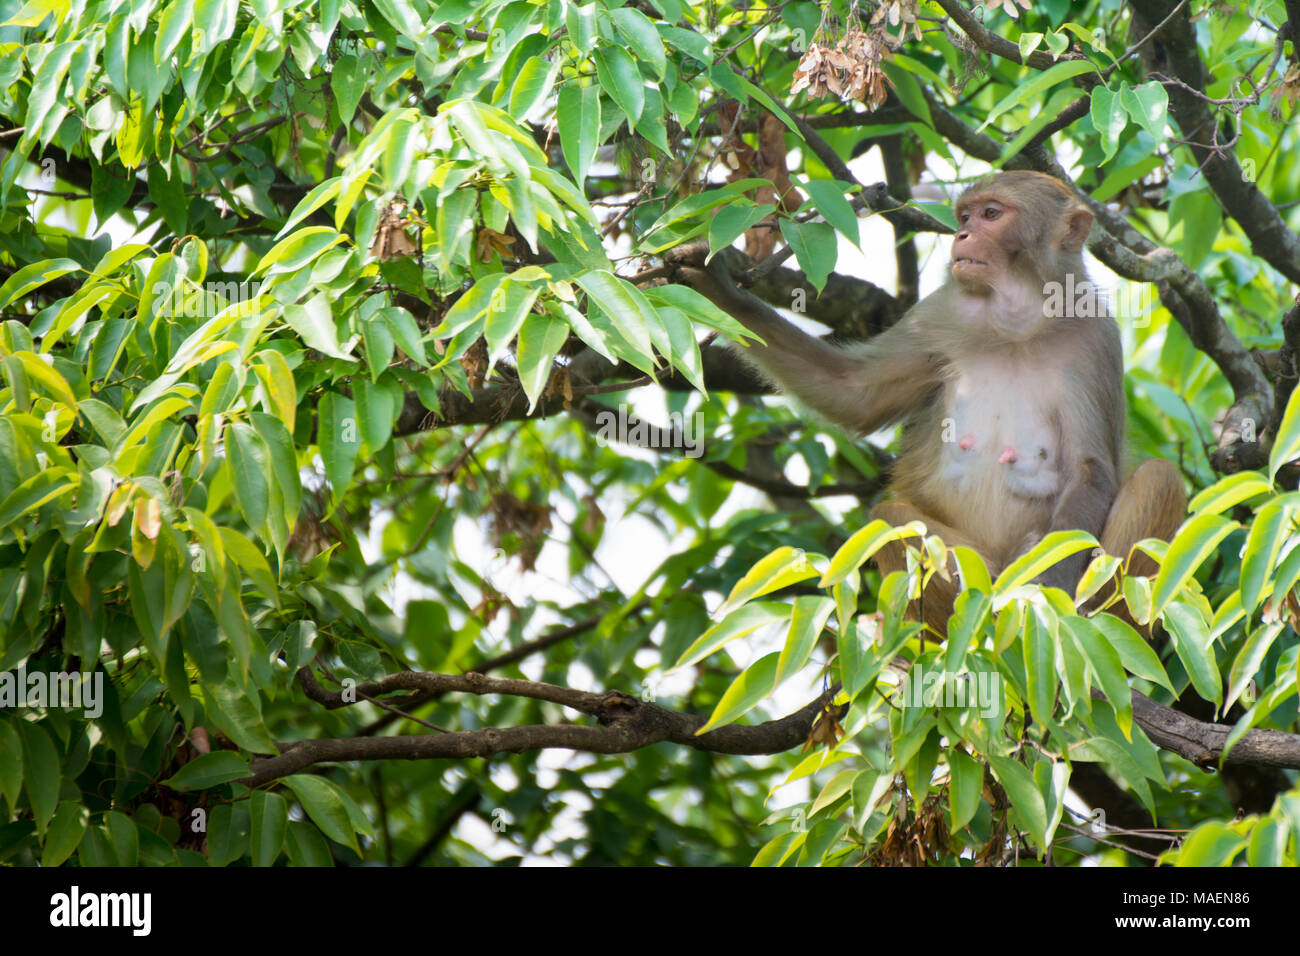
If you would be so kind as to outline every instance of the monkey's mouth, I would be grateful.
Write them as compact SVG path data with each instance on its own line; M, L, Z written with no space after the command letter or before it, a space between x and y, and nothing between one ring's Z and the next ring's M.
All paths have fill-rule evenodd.
M981 260L963 257L953 259L954 265L968 265L972 264L976 265L985 266L988 264Z

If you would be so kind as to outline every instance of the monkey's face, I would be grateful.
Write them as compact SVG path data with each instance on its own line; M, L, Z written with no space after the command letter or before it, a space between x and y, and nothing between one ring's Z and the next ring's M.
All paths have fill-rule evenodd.
M959 229L952 246L952 276L968 291L988 290L1008 274L1014 254L1019 250L1018 210L995 194L964 196L956 208Z

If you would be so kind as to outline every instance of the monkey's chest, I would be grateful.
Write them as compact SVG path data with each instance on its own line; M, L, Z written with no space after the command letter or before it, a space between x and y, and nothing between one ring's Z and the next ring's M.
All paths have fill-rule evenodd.
M959 371L946 387L940 426L940 478L950 491L966 495L990 494L1000 498L1008 495L1031 500L1055 497L1062 488L1060 436L1051 402L1060 392L1059 380L1048 371L1024 365L976 364Z

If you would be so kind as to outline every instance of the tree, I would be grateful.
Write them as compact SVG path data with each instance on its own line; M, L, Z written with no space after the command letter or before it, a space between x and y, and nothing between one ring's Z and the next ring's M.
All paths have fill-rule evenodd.
M0 699L0 861L43 864L514 863L526 854L581 863L1060 863L1102 854L1137 862L1295 864L1300 827L1297 720L1300 412L1293 403L1300 316L1283 289L1300 281L1295 104L1300 97L1300 6L1157 1L739 5L501 0L239 3L234 0L15 2L0 5ZM888 439L855 440L801 420L712 335L743 336L736 321L672 278L660 254L699 236L755 294L852 338L887 328L916 299L929 246L954 223L931 183L955 186L993 167L1049 171L1075 186L1098 218L1089 249L1148 305L1120 299L1135 455L1177 461L1196 493L1177 539L1145 547L1160 571L1135 577L1121 559L1098 559L1074 596L1026 583L1049 561L1094 542L1081 533L1050 538L994 581L975 555L961 554L964 592L944 646L902 615L911 589L946 561L941 541L916 539L916 570L882 580L867 559L893 531L865 519L889 472ZM892 291L848 272L871 216L889 223L896 278ZM1160 624L1151 644L1113 614L1082 615L1074 603L1115 577L1135 619ZM865 182L858 157L878 151L884 182Z

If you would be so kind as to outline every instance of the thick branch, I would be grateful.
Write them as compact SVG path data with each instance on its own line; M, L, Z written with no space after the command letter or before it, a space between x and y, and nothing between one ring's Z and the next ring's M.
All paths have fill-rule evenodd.
M307 740L287 745L279 755L255 761L247 785L255 787L325 761L404 759L462 759L553 748L568 749L594 753L628 753L657 743L671 742L708 752L747 755L779 753L804 744L824 704L820 697L789 716L751 726L731 725L697 736L695 732L706 722L701 716L681 714L617 691L597 694L526 680L491 678L473 672L463 675L405 672L356 687L357 698L372 697L398 690L514 695L559 703L594 717L602 726L538 725L425 735ZM330 709L349 705L341 693L325 690L305 668L298 673L299 683L310 698Z
M1022 58L1018 45L988 30L960 0L937 0L938 4L972 41L982 49L1014 63L1026 65L1039 70L1046 70L1058 61L1051 53L1040 50L1031 52L1027 59Z
M1157 746L1179 755L1200 766L1209 766L1217 763L1223 755L1223 748L1233 726L1201 721L1160 704L1134 690L1132 697L1134 719ZM1266 766L1295 769L1300 768L1300 736L1276 730L1250 730L1234 746L1223 763L1257 766Z
M731 725L696 736L705 718L676 712L617 691L598 694L522 679L490 678L474 671L463 675L404 672L355 687L356 701L398 691L441 693L504 694L558 703L595 718L602 726L538 725L425 735L307 740L286 745L278 756L255 760L247 785L255 787L325 761L405 759L462 759L553 748L599 753L628 753L657 743L670 742L709 752L748 755L779 753L804 744L827 699L820 697L789 716L752 726ZM1204 767L1220 761L1231 726L1200 721L1158 703L1135 691L1132 695L1134 718L1155 744ZM1224 762L1229 764L1300 769L1300 736L1271 730L1251 730L1234 746ZM308 697L330 710L356 702L323 687L305 667L296 676Z

